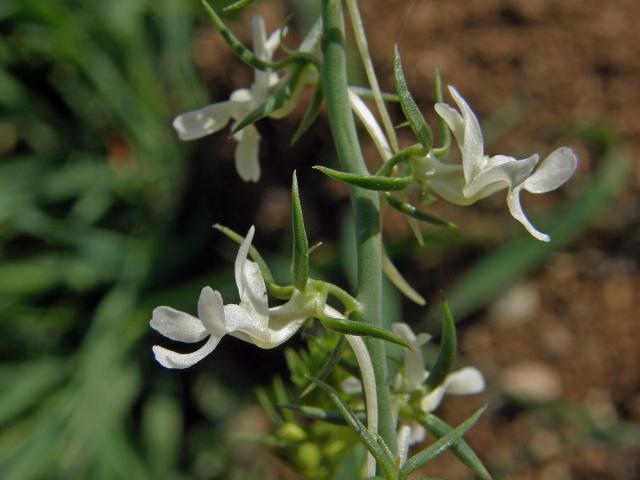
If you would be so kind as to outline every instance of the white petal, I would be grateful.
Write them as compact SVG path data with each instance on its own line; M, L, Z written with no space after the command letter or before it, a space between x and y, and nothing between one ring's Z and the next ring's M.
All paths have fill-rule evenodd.
M484 152L483 137L479 122L473 111L464 99L453 86L449 86L449 90L460 110L464 121L464 139L461 146L465 179L469 181L484 167Z
M402 322L392 323L391 327L393 332L405 340L413 344L416 340L416 336L408 324Z
M481 373L478 369L471 367L465 367L449 375L445 382L445 389L447 394L461 395L465 395L478 393L484 390L485 386L485 382Z
M201 321L207 329L215 335L221 337L226 333L225 327L224 316L223 302L221 294L217 291L213 291L210 287L204 287L201 292L198 303L198 315Z
M280 40L286 36L288 31L286 25L285 27L277 29L270 35L265 44L265 48L267 55L268 60L271 61L274 54L280 44Z
M251 111L249 103L250 104L254 102L254 98L250 89L245 88L241 88L236 90L232 93L229 100L235 103L233 111L234 117L242 117Z
M528 158L520 160L511 157L503 156L498 157L503 160L499 162L492 160L496 165L483 170L466 185L463 190L465 197L478 199L483 198L504 188L513 188L519 185L527 179L540 159L537 154Z
M259 150L260 140L260 136L254 125L249 125L232 136L239 142L235 152L235 163L238 174L245 181L250 181L257 182L260 177Z
M216 132L223 128L230 120L234 106L234 102L229 101L212 104L200 109L182 114L175 118L173 125L181 140L194 140Z
M520 200L520 192L522 185L509 191L507 195L507 204L511 215L525 227L532 236L541 241L549 242L552 239L547 235L537 230L526 216L522 208Z
M303 293L296 289L295 289L290 299L285 304L270 308L268 312L270 319L280 319L286 321L305 319L312 315L314 305Z
M235 281L240 295L242 298L244 287L243 272L245 264L248 260L247 259L248 254L255 231L255 227L252 225L240 246L235 260L234 269Z
M351 376L346 378L341 384L341 388L345 393L350 394L358 394L362 392L362 385L359 379L355 377Z
M560 147L545 158L537 169L524 183L524 188L531 193L545 193L556 189L566 182L575 172L577 165L577 158L574 152L570 148L564 147Z
M397 434L397 454L400 460L399 464L402 466L407 459L410 444L410 440L412 435L412 430L410 426L405 424L401 424Z
M150 323L151 327L166 337L178 341L192 343L197 342L205 338L209 333L201 321L197 318L193 316L166 306L162 306L154 309Z
M213 351L219 342L220 338L212 335L206 343L200 348L194 352L186 354L181 354L167 349L158 345L154 345L152 348L155 358L160 364L166 368L175 369L182 369L190 367L201 360Z
M266 44L267 40L266 35L266 30L264 20L260 15L256 15L251 18L252 24L252 41L253 51L256 56L262 60L266 60Z
M445 389L442 384L430 393L422 398L421 403L421 407L423 411L428 413L436 410L440 403L445 393Z
M244 289L241 297L241 305L254 311L263 316L268 316L268 299L266 291L266 286L258 265L251 261L247 260L244 265L243 270Z
M407 324L403 323L393 323L392 328L393 332L397 335L413 344L416 350L415 352L408 350L404 350L404 363L406 374L406 382L408 387L413 390L418 389L421 385L425 377L424 358L420 347L430 340L431 336L425 333L421 333L416 336Z
M426 438L427 434L426 429L421 425L417 423L412 424L412 433L410 439L410 445L423 442Z
M464 122L462 116L452 107L445 103L436 103L434 107L435 110L442 119L444 119L452 133L458 144L461 145L464 143Z
M225 328L228 333L234 336L250 343L255 343L253 339L258 339L263 343L269 342L270 339L268 329L268 319L251 312L239 305L231 304L224 306L225 318Z

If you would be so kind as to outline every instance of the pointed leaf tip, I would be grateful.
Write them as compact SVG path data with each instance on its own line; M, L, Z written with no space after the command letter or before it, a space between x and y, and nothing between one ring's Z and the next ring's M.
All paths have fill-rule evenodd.
M447 301L443 297L442 304L442 310L443 316L441 346L436 361L425 383L425 387L430 391L434 390L443 383L453 368L457 357L457 339L455 322L452 315Z
M359 175L347 173L322 166L317 166L312 167L333 179L340 181L359 187L370 190L379 191L392 191L403 190L413 182L413 176L396 177L392 177L372 175Z
M402 478L407 478L412 472L428 463L445 451L462 438L465 433L473 426L485 410L486 405L478 410L470 417L461 424L423 450L416 454L404 463L400 471Z
M291 268L293 284L299 291L304 291L307 285L309 269L309 246L304 224L304 220L300 198L297 176L294 171L292 182L292 221L293 243L292 263Z
M394 78L397 92L399 96L402 109L408 121L411 128L419 142L423 145L425 151L429 151L433 144L433 134L429 126L426 122L407 86L399 53L398 45L396 43L395 47L393 71L394 69Z

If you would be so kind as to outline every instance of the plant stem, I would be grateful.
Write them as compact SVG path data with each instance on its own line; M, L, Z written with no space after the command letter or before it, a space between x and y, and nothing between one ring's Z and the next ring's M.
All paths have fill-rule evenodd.
M334 142L342 170L346 172L363 175L369 174L363 158L349 101L345 44L344 21L342 6L342 0L322 0L324 66L322 75L330 124ZM382 293L382 249L380 217L380 205L378 193L361 189L357 187L351 187L350 192L354 212L357 248L358 278L357 298L363 307L363 320L378 326L383 326L381 311ZM387 376L385 346L382 340L370 339L367 343L374 369L379 418L379 433L392 451L396 451L395 427L391 407Z

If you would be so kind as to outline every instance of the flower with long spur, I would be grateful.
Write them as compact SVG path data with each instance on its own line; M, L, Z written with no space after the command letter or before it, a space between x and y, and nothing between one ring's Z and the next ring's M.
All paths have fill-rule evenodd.
M233 119L233 129L250 114L265 104L278 88L289 80L287 75L282 76L274 71L262 71L255 68L255 78L249 88L241 88L234 91L228 100L211 104L202 108L182 114L175 118L173 126L181 140L195 140L221 130ZM254 124L248 124L231 135L238 143L235 153L235 161L236 169L241 178L246 181L258 181L260 177L259 150L261 136ZM269 63L271 62L285 32L285 28L277 29L267 38L264 20L259 16L253 16L252 21L252 32L253 54L259 61ZM268 113L269 117L280 118L289 113L295 104L298 94L306 82L313 78L306 68L296 79L293 91L288 97L286 103L279 108ZM315 49L317 41L311 33L300 46L299 52L310 52Z
M574 152L565 146L555 150L540 162L540 156L536 154L524 159L518 159L505 155L488 156L484 152L484 141L478 119L466 101L453 86L449 86L450 93L458 107L459 111L444 103L437 103L434 108L451 130L458 144L462 158L462 165L442 162L432 152L418 161L421 167L416 169L422 181L437 194L446 200L459 205L469 205L502 189L507 189L507 204L511 215L525 227L530 234L539 240L549 241L550 237L536 229L525 215L520 202L520 193L523 189L531 193L544 193L552 191L564 184L574 173L577 166L577 158Z
M480 371L473 367L466 367L448 374L441 384L431 391L426 390L424 385L428 378L430 373L425 367L421 347L431 339L430 335L423 333L416 335L406 323L394 323L391 328L395 334L409 342L414 348L413 350L405 349L403 370L397 375L395 383L395 390L416 398L421 410L426 413L434 412L440 404L445 394L460 395L468 395L478 393L485 389L485 381ZM398 432L398 450L401 456L406 457L410 445L423 441L427 431L416 422L405 423L401 422Z
M224 335L230 335L265 349L275 348L295 334L315 310L315 297L305 295L295 289L290 299L282 305L269 308L265 282L258 265L247 258L254 234L253 225L240 247L235 262L235 279L240 299L239 303L224 305L221 294L208 287L203 288L198 303L198 317L164 306L155 308L150 323L151 327L170 339L183 342L194 343L209 338L201 347L192 353L182 354L157 345L153 346L153 352L157 361L166 368L182 369L194 365L214 350Z

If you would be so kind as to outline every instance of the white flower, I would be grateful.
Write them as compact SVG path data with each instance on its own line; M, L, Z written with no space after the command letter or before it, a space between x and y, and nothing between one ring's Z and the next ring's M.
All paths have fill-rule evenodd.
M207 342L196 351L186 354L177 353L160 346L152 346L156 360L167 368L186 368L195 364L214 350L223 336L228 334L266 349L277 347L297 332L307 318L313 315L315 307L314 298L305 296L302 292L295 290L290 300L280 306L269 308L267 299L266 286L258 265L247 258L255 227L251 227L238 252L235 263L235 279L240 299L240 303L224 305L221 294L208 287L203 288L198 303L198 317L164 306L154 309L150 323L151 327L170 339L190 343L198 342L209 336Z
M430 374L425 368L421 347L432 338L428 334L422 333L416 335L406 323L394 323L391 328L395 334L411 343L414 347L414 351L404 349L404 372L396 378L396 389L409 392L420 391L424 382ZM465 367L448 375L442 384L430 392L426 392L420 400L420 407L426 413L436 410L445 394L464 395L479 393L485 388L484 378L478 369L471 367ZM412 421L409 425L402 425L399 430L399 444L408 446L423 441L426 435L424 427ZM406 451L402 453L406 456Z
M463 205L467 205L503 189L508 189L507 204L512 216L522 224L532 236L543 241L549 241L550 237L538 231L527 218L522 209L519 196L522 189L535 193L545 193L556 189L566 182L573 174L577 165L577 157L571 149L564 147L556 149L541 162L538 154L521 160L505 155L488 156L484 152L484 142L479 122L471 108L454 87L449 86L449 90L460 111L460 113L445 103L436 103L435 109L448 125L457 141L462 157L462 166L440 162L431 153L425 160L426 169L424 173L427 182L436 193L452 203Z
M221 130L232 119L235 125L264 102L272 91L273 87L277 85L280 79L276 73L256 70L254 81L249 89L238 89L232 93L229 100L212 104L200 109L179 115L173 122L173 126L182 140L194 140ZM232 136L238 143L235 154L235 162L238 173L244 181L258 181L260 175L259 154L260 135L254 125L249 125ZM280 44L281 32L279 28L267 38L264 21L261 16L253 16L252 21L252 38L254 53L258 58L266 62L271 62L273 55Z

